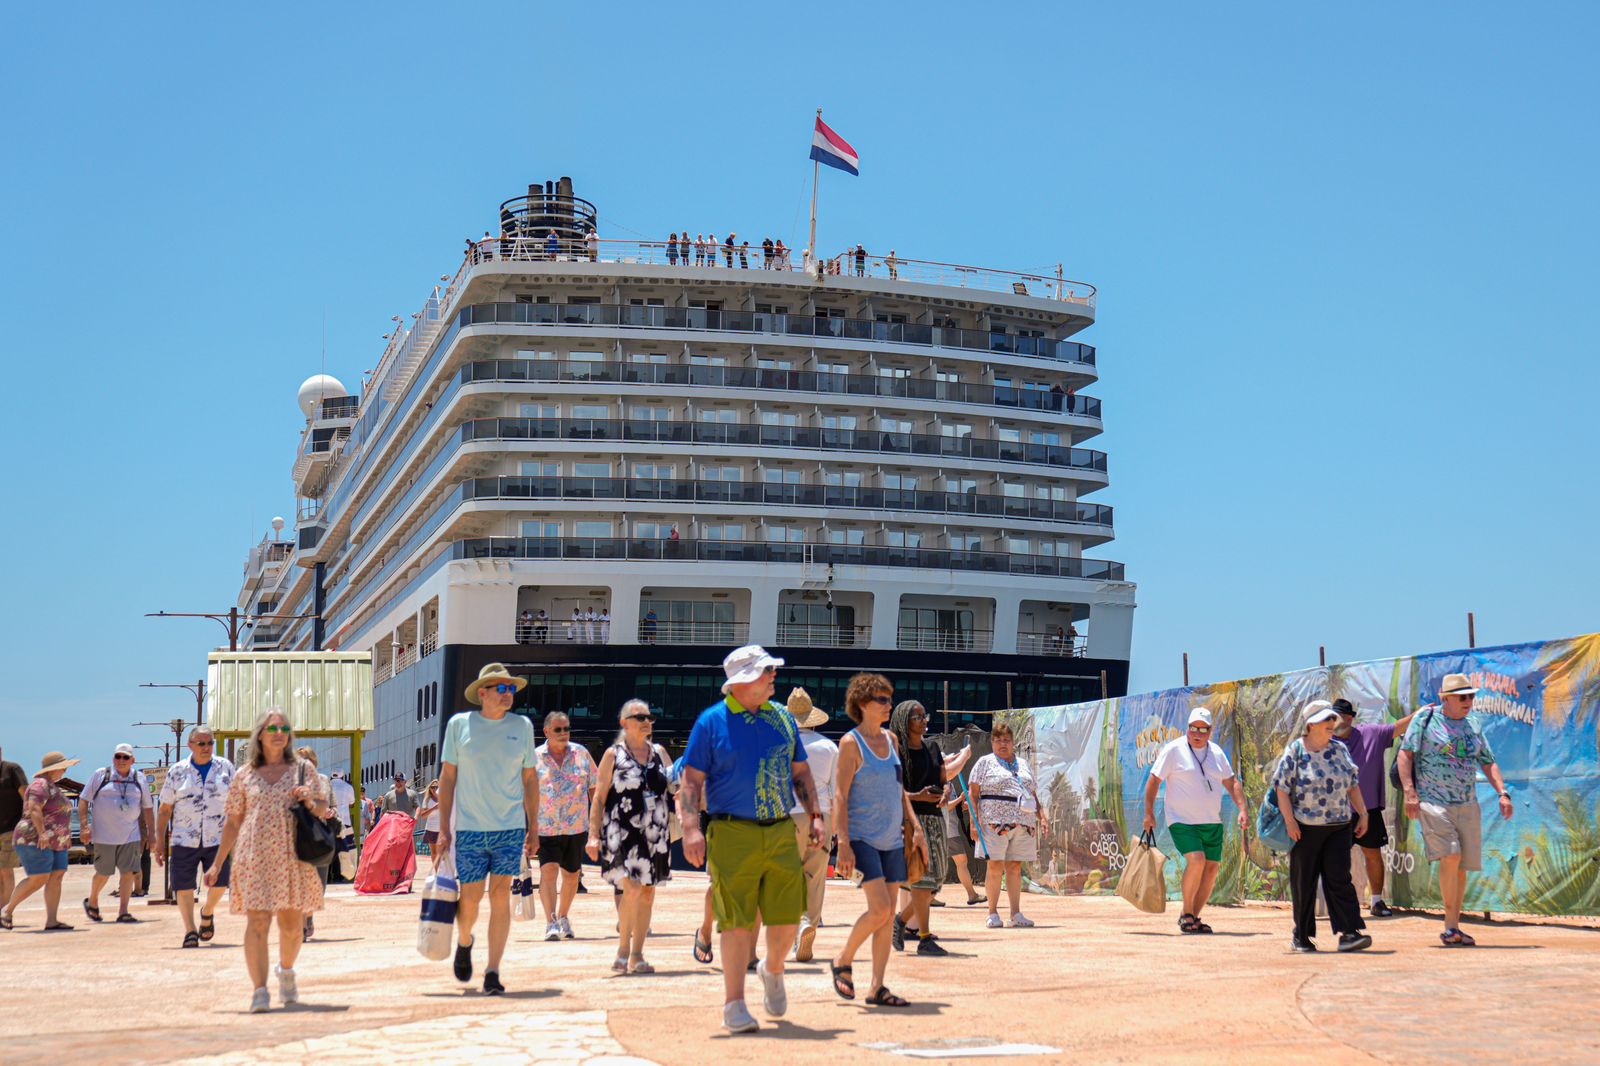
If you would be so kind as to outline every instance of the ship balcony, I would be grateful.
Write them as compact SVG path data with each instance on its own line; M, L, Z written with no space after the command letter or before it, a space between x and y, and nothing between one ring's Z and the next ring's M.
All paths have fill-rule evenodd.
M1092 374L1096 358L1095 347L1075 341L1024 336L993 329L970 329L949 325L883 322L807 315L639 305L491 303L465 306L457 315L456 328L486 325L580 326L633 328L644 330L718 332L804 338L809 343L817 340L909 346L914 349L933 347L1042 359L1079 365Z
M1061 627L1053 630L1033 632L1019 631L1017 651L1021 654L1057 657L1081 657L1087 655L1087 637Z
M1068 470L1102 484L1106 482L1107 460L1105 452L1069 446L975 437L796 426L633 419L541 418L500 417L470 420L461 426L462 443L485 440L537 440L732 446L849 452L862 454L984 460L1053 467Z
M993 651L994 631L956 627L926 627L901 625L897 630L896 647L902 650L913 650L986 654Z
M647 617L638 622L637 639L640 644L685 645L716 645L724 647L737 647L749 642L749 622L681 621L654 619Z

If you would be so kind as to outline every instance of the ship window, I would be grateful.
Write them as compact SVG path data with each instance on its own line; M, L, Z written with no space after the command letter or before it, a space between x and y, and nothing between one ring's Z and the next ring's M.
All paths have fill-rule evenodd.
M573 467L574 477L597 478L609 478L611 474L611 464L604 462L576 462Z
M544 538L559 538L561 534L561 525L559 521L530 520L521 522L521 535L525 537Z
M608 521L577 521L574 525L574 535L581 538L609 538L612 534L612 524Z
M865 531L858 528L828 530L828 542L837 545L860 545L865 543Z
M610 417L610 408L606 405L580 405L572 406L571 413L572 418L598 419L603 420Z

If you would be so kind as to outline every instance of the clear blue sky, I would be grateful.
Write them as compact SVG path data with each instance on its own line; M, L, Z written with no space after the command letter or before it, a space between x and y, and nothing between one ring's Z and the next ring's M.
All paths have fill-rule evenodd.
M196 679L220 630L208 621L146 621L144 611L224 609L235 597L245 552L275 514L291 515L297 383L318 370L325 313L328 370L352 383L377 360L391 316L417 310L431 280L456 267L462 238L493 225L495 206L531 181L571 174L611 235L728 228L804 243L810 121L816 106L862 154L863 176L823 175L823 246L858 240L908 256L1042 271L1057 262L1100 287L1100 322L1082 337L1099 346L1111 468L1119 538L1098 554L1126 561L1139 590L1132 679L1137 690L1178 684L1185 649L1199 681L1312 665L1320 643L1342 660L1460 646L1471 609L1483 644L1567 635L1599 626L1594 473L1596 218L1595 6L1182 4L890 5L610 5L595 19L552 5L384 4L234 11L223 6L23 5L8 13L0 225L9 378L0 639L6 678L0 746L31 768L52 747L101 765L115 740L160 743L161 731L126 726L191 711L187 695L135 686Z

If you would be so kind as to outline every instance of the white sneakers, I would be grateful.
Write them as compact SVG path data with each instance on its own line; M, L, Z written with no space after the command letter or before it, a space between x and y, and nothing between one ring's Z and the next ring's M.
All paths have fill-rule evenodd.
M557 920L561 938L568 940L574 939L574 934L568 916L560 916Z
M267 987L256 988L253 994L249 1009L249 1013L263 1013L270 1010L270 997Z
M752 1032L760 1028L755 1018L751 1015L743 1000L724 1004L723 1027L731 1033L737 1034Z
M298 995L296 975L293 969L284 969L279 965L274 968L278 978L281 1005L288 1006L298 1003ZM258 989L258 994L265 991Z
M1016 928L1031 928L1035 926L1035 923L1020 912L1012 916L1010 923L1011 927Z
M795 960L801 962L809 962L813 960L814 943L816 935L816 928L807 922L802 921L797 940L795 951Z
M782 1017L786 1012L788 1003L783 974L770 974L767 969L767 959L758 962L757 971L763 986L763 1008L771 1017Z
M986 927L992 929L1004 928L1004 920L1000 917L998 913L990 913L987 918L986 923Z
M551 921L547 924L544 940L547 942L560 940L562 937L562 932L559 918Z

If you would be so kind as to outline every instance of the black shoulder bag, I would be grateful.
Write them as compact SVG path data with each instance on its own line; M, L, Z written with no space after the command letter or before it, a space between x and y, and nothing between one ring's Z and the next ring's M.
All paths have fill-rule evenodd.
M1399 751L1397 746L1395 757L1390 767L1389 780L1392 787L1396 792L1403 792L1403 785L1398 768L1398 759ZM1422 732L1424 739L1435 708L1430 708L1422 724ZM1414 764L1414 776L1415 774L1415 762Z
M328 865L336 854L340 823L334 815L326 819L320 819L302 802L296 801L291 805L295 822L295 855L300 861L316 866ZM305 763L302 759L299 763L297 784L303 785L305 781Z

